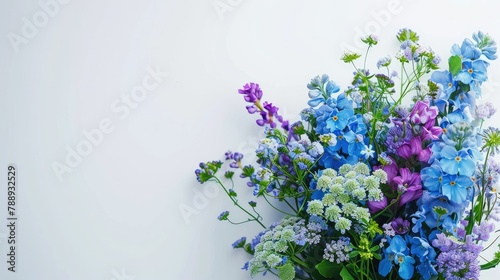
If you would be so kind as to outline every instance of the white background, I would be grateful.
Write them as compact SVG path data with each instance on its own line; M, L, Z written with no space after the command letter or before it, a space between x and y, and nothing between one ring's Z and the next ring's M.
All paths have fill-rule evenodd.
M250 279L248 273L239 269L248 258L244 252L232 250L230 244L241 236L253 237L259 229L256 225L233 226L215 219L222 210L235 210L223 193L196 182L194 172L199 162L222 158L224 152L229 149L251 153L261 132L254 122L256 117L246 114L245 103L236 90L248 81L258 82L263 89L265 99L280 107L285 117L292 118L305 106L308 99L306 85L314 75L327 73L344 89L350 81L352 68L339 60L344 48L357 46L357 38L375 32L382 38L369 60L371 69L379 57L395 53L398 47L395 35L401 27L410 27L419 33L422 42L431 46L443 59L445 68L450 47L481 29L500 41L499 23L495 1L320 1L279 0L275 1L223 0L141 1L117 0L97 1L67 0L44 19L42 6L36 1L0 1L0 156L0 225L0 279L16 280L117 279L153 280L167 279ZM17 221L17 273L7 272L6 183L6 166L13 162L18 168ZM97 129L103 120L111 123L113 131L105 134L80 161L59 180L53 164L65 164L68 153L86 140L83 132ZM116 107L149 77L149 68L168 73L168 77L160 76L156 88L147 92L142 101L134 104L128 115L116 112ZM484 97L498 106L500 101L496 96L500 90L500 62L493 62L489 69L489 80L484 89ZM483 273L482 279L494 279L498 269ZM224 5L230 9L217 12L213 4ZM184 216L180 209L191 209ZM266 215L265 224L274 220ZM34 30L26 26L35 21ZM13 38L25 38L13 44Z

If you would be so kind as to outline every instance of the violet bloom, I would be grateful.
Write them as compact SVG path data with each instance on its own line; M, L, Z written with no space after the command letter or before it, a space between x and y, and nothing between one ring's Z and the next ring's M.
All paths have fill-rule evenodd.
M268 124L272 127L270 128L274 128L276 127L276 123L274 122L274 118L278 119L278 121L282 122L283 120L281 116L278 113L279 108L275 106L272 105L272 103L264 102L264 103L262 107L264 108L259 112L262 118L256 121L259 126L265 126L263 125Z
M438 107L434 106L429 106L429 102L417 101L409 117L412 124L417 126L418 130L418 134L424 138L421 140L437 140L442 133L442 129L435 125L435 120L437 116L439 111Z
M388 131L387 133L387 137L385 141L385 143L389 152L395 153L398 148L404 144L409 142L410 141L412 136L411 129L410 125L407 123L403 123L399 124L395 123L395 126L391 127Z
M385 156L384 160L387 161L388 164L381 166L376 166L375 165L374 170L380 169L384 170L387 174L387 182L388 184L392 184L393 180L394 177L398 175L398 167L394 159L389 156L385 155Z
M398 217L391 222L391 225L395 232L402 235L408 232L408 231L410 227L410 223L408 220L404 220L400 217Z
M243 88L238 90L238 93L246 95L244 97L245 101L249 102L250 103L254 103L262 98L263 93L258 84L254 83L247 83Z
M476 236L476 240L481 241L488 241L490 237L490 233L492 233L495 229L495 224L493 223L489 223L488 221L484 221L478 226L474 226L473 231L473 232Z
M367 203L370 213L373 214L378 212L384 209L388 206L388 202L386 197L384 195L381 200L377 201L368 200Z
M414 124L418 124L425 125L429 123L435 124L434 123L434 122L438 114L438 108L435 106L429 106L429 102L428 101L424 102L419 100L420 101L417 101L412 110L410 114L410 121Z
M399 205L400 206L417 199L421 197L422 193L421 178L419 173L411 173L408 168L401 168L399 170L400 176L393 177L393 190L395 186L398 192L402 193L401 194Z
M255 122L260 126L264 126L268 124L271 128L276 128L277 125L275 121L276 120L280 123L282 123L282 127L285 131L289 132L290 130L288 122L283 120L283 117L278 114L279 108L266 101L262 103L261 99L263 95L262 91L258 84L252 83L246 84L243 88L238 90L238 93L243 94L246 102L253 103L245 107L250 114L258 113L262 118Z
M418 160L422 162L428 162L431 156L431 148L427 146L424 150L422 147L422 141L420 137L417 136L412 138L409 142L402 145L398 148L397 149L397 154L402 157L408 160L409 159L414 155L415 155Z

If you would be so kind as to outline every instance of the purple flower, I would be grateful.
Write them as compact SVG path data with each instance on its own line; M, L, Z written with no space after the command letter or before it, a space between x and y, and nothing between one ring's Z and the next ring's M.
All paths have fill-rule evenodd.
M275 128L277 125L275 121L276 120L281 123L283 128L287 131L289 131L288 121L284 121L282 117L278 113L279 108L266 101L262 103L261 100L263 94L258 84L252 83L247 83L243 88L238 90L238 93L243 94L246 102L253 103L245 107L250 114L258 113L262 118L255 122L260 126L270 125L271 128Z
M429 102L425 102L418 100L420 101L417 101L412 110L410 114L410 121L414 124L421 124L426 125L424 124L430 123L434 124L435 118L437 117L438 111L439 111L437 107L433 106L429 106Z
M391 222L391 225L394 230L397 234L404 234L408 231L410 227L410 223L408 220L404 220L400 217L398 217Z
M402 168L399 170L400 176L393 177L393 189L397 190L397 191L402 193L399 203L400 207L401 206L409 202L417 199L421 197L422 195L421 178L419 173L411 173L408 168Z
M439 248L441 252L436 260L438 267L438 272L442 273L445 279L479 279L480 268L478 258L479 254L483 248L479 245L475 244L470 235L466 237L465 242L458 244L451 240L442 233L437 235L437 239L433 240L432 245Z
M242 168L241 161L242 157L243 159L243 154L236 152L234 154L230 152L227 152L226 155L226 159L230 159L234 160L234 161L230 163L230 167L233 168Z
M384 195L381 200L377 201L373 201L369 200L367 202L368 208L369 206L370 213L374 214L382 210L387 207L388 203L387 199Z
M238 94L239 93L244 95L245 102L246 101L250 103L254 103L262 98L263 93L258 84L254 83L247 83L243 88L238 90Z
M426 149L422 149L422 141L420 137L413 137L409 142L402 145L397 149L397 154L402 157L408 160L409 159L413 156L415 155L418 160L422 162L426 162L430 159L431 153L431 148L429 147L424 148Z
M387 137L385 143L387 147L389 152L393 152L395 153L398 148L405 143L408 143L411 139L412 137L411 128L409 124L401 123L400 125L396 125L390 128L387 133Z
M495 224L493 223L489 223L488 221L484 221L478 226L474 226L473 231L473 232L476 236L476 240L481 241L488 241L490 237L490 233L492 233L495 229Z

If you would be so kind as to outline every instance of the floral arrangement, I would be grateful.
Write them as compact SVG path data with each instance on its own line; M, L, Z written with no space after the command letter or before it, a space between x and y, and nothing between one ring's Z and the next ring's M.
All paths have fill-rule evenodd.
M421 43L417 34L409 29L403 29L396 35L401 47L393 57L384 57L377 62L377 75L366 69L366 56L379 40L373 35L361 39L368 46L362 67L356 65L363 55L353 52L346 52L341 59L355 68L352 83L343 90L326 75L314 77L308 85L310 99L307 106L300 114L301 121L290 123L281 116L277 107L263 99L263 92L257 83L247 83L239 92L248 104L247 112L260 116L256 123L264 128L265 138L260 140L254 165L244 165L242 153L226 152L224 161L203 162L195 172L199 183L217 182L236 206L249 216L247 220L260 224L264 229L249 241L245 236L233 243L233 248L240 248L253 256L243 267L253 276L259 273L272 273L283 279L479 279L480 270L494 268L500 261L500 251L491 259L484 259L480 253L496 243L494 222L500 220L500 206L496 189L500 166L492 158L500 149L500 129L482 126L496 110L490 103L480 104L481 86L487 79L488 62L497 58L495 41L487 34L480 32L452 47L446 70L439 70L440 59L429 46ZM237 169L260 202L240 203L234 182ZM283 218L267 226L258 210L268 206L283 214ZM227 211L223 211L217 219L234 223ZM390 71L395 63L398 71Z

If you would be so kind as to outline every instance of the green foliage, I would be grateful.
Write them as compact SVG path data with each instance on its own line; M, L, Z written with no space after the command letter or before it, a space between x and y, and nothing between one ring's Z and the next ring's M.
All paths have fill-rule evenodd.
M324 260L315 266L315 267L318 271L323 277L328 278L338 279L338 278L340 274L340 270L344 267L340 264L329 262L328 260Z
M452 75L455 76L461 71L462 67L462 61L460 57L461 56L456 55L450 57L448 62L449 64L449 70Z
M295 277L295 270L293 265L289 262L284 265L280 267L278 271L278 275L281 280L293 280Z
M343 280L355 280L354 278L346 267L343 267L340 273L340 277L341 276Z

